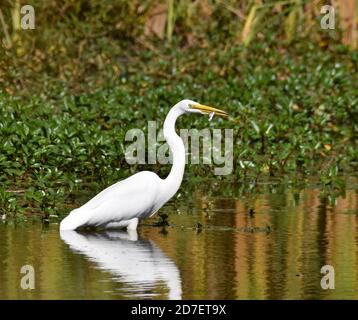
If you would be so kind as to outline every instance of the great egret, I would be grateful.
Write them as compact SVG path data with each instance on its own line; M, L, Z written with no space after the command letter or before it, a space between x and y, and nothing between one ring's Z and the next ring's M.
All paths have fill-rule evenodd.
M88 226L109 228L114 227L127 227L127 230L136 230L139 219L145 218L154 214L171 198L175 195L181 184L184 172L185 164L185 148L182 139L176 134L175 125L177 118L186 113L210 114L210 120L214 114L221 116L228 115L225 111L200 104L191 100L185 99L173 106L167 115L164 123L163 132L166 140L172 153L173 163L170 173L164 180L154 173L149 171L143 171L135 174L107 188L79 208L73 210L60 224L60 230L74 230L79 228Z

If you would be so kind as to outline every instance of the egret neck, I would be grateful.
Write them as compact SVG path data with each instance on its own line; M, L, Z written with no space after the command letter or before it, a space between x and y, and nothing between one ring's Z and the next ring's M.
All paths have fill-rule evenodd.
M163 130L164 136L169 146L172 156L173 162L171 170L169 174L165 180L164 178L163 189L163 194L165 202L168 200L176 193L180 186L183 178L186 158L185 153L185 149L183 141L180 136L177 135L175 129L175 123L178 117L185 113L183 110L176 105L171 109L166 118L164 123Z

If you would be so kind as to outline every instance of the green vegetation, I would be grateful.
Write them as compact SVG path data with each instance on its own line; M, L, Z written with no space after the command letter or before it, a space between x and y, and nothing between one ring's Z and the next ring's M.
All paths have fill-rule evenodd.
M131 128L142 128L145 132L148 121L156 119L162 123L169 107L185 97L227 110L231 115L230 119L209 122L201 117L184 117L177 126L184 128L234 128L234 174L219 178L242 184L269 176L286 180L289 176L298 183L304 181L309 175L318 175L325 192L335 192L343 187L339 175L357 173L358 157L357 139L358 129L358 53L341 44L339 31L314 30L309 34L286 37L287 32L279 28L290 13L269 13L271 24L242 43L238 39L242 34L243 23L228 5L212 5L208 22L194 15L211 8L193 7L194 12L186 11L185 1L170 11L166 39L162 40L152 35L144 36L152 2L125 1L114 4L110 1L66 1L66 5L56 6L56 1L39 1L37 26L35 31L14 31L11 47L0 47L1 58L0 65L0 212L8 214L23 213L41 213L47 217L68 212L80 192L85 199L100 189L141 169L151 169L164 176L171 166L144 166L128 165L124 158L124 135ZM214 168L206 165L188 165L187 177L208 177ZM3 9L5 20L11 22L10 13ZM44 19L43 12L52 12Z

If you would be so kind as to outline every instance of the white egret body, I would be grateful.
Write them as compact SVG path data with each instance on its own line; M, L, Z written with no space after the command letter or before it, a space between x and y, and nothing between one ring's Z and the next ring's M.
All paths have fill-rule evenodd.
M227 114L224 111L196 103L190 100L182 100L173 107L169 112L165 120L163 130L164 136L172 153L173 160L173 164L170 172L166 179L162 179L154 173L149 171L142 171L105 189L81 207L73 210L60 224L60 230L74 230L79 228L88 226L109 228L114 227L127 227L128 230L137 229L138 219L142 219L152 215L158 211L178 190L181 184L185 167L185 148L182 139L176 134L175 125L177 118L186 113L210 114L212 118L213 113L224 116Z

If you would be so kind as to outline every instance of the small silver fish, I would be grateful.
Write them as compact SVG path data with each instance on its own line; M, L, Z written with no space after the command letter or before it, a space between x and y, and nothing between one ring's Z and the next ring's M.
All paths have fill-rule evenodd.
M209 116L209 120L210 122L213 118L215 114L215 112L211 112Z

